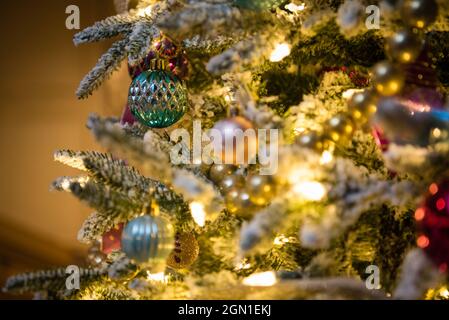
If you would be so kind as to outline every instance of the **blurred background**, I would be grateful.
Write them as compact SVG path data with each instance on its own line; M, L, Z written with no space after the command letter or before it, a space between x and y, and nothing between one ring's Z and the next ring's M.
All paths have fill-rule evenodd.
M71 39L78 30L67 30L65 24L67 16L66 7L73 4L80 7L82 29L116 12L112 0L35 0L21 1L6 1L2 3L0 25L1 40L0 61L2 74L0 82L0 146L1 150L0 181L0 288L10 275L42 268L84 263L88 247L77 242L77 233L82 223L91 210L70 195L57 192L50 192L49 187L52 181L59 176L77 174L75 170L54 162L52 155L55 150L64 148L78 150L103 150L95 142L85 125L89 113L93 112L103 115L120 115L125 104L127 91L130 81L124 67L88 100L78 101L74 94L79 82L109 46L110 42L91 44L75 47ZM17 298L0 293L2 299Z

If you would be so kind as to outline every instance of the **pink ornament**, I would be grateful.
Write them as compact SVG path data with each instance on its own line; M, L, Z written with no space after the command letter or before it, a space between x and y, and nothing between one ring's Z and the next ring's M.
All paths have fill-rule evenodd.
M429 186L429 193L423 205L415 211L415 218L417 222L419 231L417 242L418 247L422 248L430 258L434 261L441 271L446 271L449 265L449 179L438 184L434 183Z
M121 249L121 240L123 229L124 224L120 222L120 224L104 234L102 238L102 252L106 254L109 254L113 252L118 251Z
M387 138L385 136L382 129L380 127L373 125L372 132L372 134L378 147L380 148L382 152L384 152L388 150L389 142Z
M121 119L120 121L121 125L128 125L132 126L136 121L128 105L126 105L122 114Z

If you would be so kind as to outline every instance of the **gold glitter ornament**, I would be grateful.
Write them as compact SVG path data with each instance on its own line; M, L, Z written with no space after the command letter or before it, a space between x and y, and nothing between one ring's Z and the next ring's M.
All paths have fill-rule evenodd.
M174 269L182 269L187 268L195 262L198 257L199 253L199 245L193 233L179 233L175 235L175 247L172 252L169 256L167 260L167 265Z

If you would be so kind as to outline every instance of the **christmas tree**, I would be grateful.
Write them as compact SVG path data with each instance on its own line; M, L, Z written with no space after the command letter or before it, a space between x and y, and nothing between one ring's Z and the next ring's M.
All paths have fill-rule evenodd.
M13 293L31 292L50 299L448 299L449 229L449 112L444 101L449 83L449 2L441 0L292 0L116 0L117 13L74 35L75 46L112 38L117 39L82 81L75 95L85 100L126 61L130 77L129 93L122 116L105 118L91 114L86 125L101 146L110 151L106 154L92 151L60 150L54 153L54 160L80 170L80 176L58 178L51 188L74 195L95 210L82 225L77 238L90 247L85 266L64 267L18 275L8 279L3 290Z

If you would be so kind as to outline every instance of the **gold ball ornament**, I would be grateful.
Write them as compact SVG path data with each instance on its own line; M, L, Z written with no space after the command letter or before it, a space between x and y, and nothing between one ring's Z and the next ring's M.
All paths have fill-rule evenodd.
M198 257L199 253L199 246L198 242L195 237L193 233L178 233L175 237L175 248L169 256L167 260L167 265L174 269L182 269L187 268L195 262Z
M209 174L210 179L214 182L218 184L226 177L231 175L235 172L237 168L236 167L232 165L220 164L213 164L210 169Z
M329 119L327 123L327 131L330 139L335 142L343 142L348 140L352 136L354 129L354 125L349 117L342 114L338 114Z
M375 65L372 72L372 79L373 85L377 92L382 95L387 96L391 96L399 93L402 89L404 85L405 81L405 76L403 70L397 66L388 61L384 61Z
M276 182L272 176L264 175L256 175L248 177L246 187L246 191L250 196L251 201L257 205L262 206L266 205L275 197L276 193Z
M417 34L410 30L405 29L395 33L392 37L389 38L386 44L386 49L388 54L392 59L402 63L408 63L412 62L416 60L420 54L422 50L424 45L424 41Z
M247 219L251 218L253 214L257 207L252 201L250 195L246 191L242 190L234 189L229 192L225 197L225 200L228 211L231 213L241 217Z
M255 158L257 154L257 133L250 121L242 117L238 116L231 118L222 120L216 123L211 131L213 138L214 151L221 147L221 154L216 154L217 157L220 158L222 163L238 165L241 164L247 164L250 160ZM215 138L214 133L218 133L220 139Z
M371 90L366 89L366 90L354 93L348 102L348 107L349 113L355 121L360 122L366 122L370 119L372 115L374 115L377 109L377 97L375 93Z
M402 4L401 10L401 14L404 21L407 25L421 29L427 27L433 23L436 19L438 15L438 3L434 0L404 0Z
M230 191L230 190L242 188L245 182L245 178L241 175L237 175L233 174L233 175L226 176L221 182L219 186L221 191L225 193Z
M297 143L301 146L305 148L311 149L319 152L323 150L324 149L324 145L323 141L321 137L317 132L313 131L308 131L310 132L301 133L296 139Z

